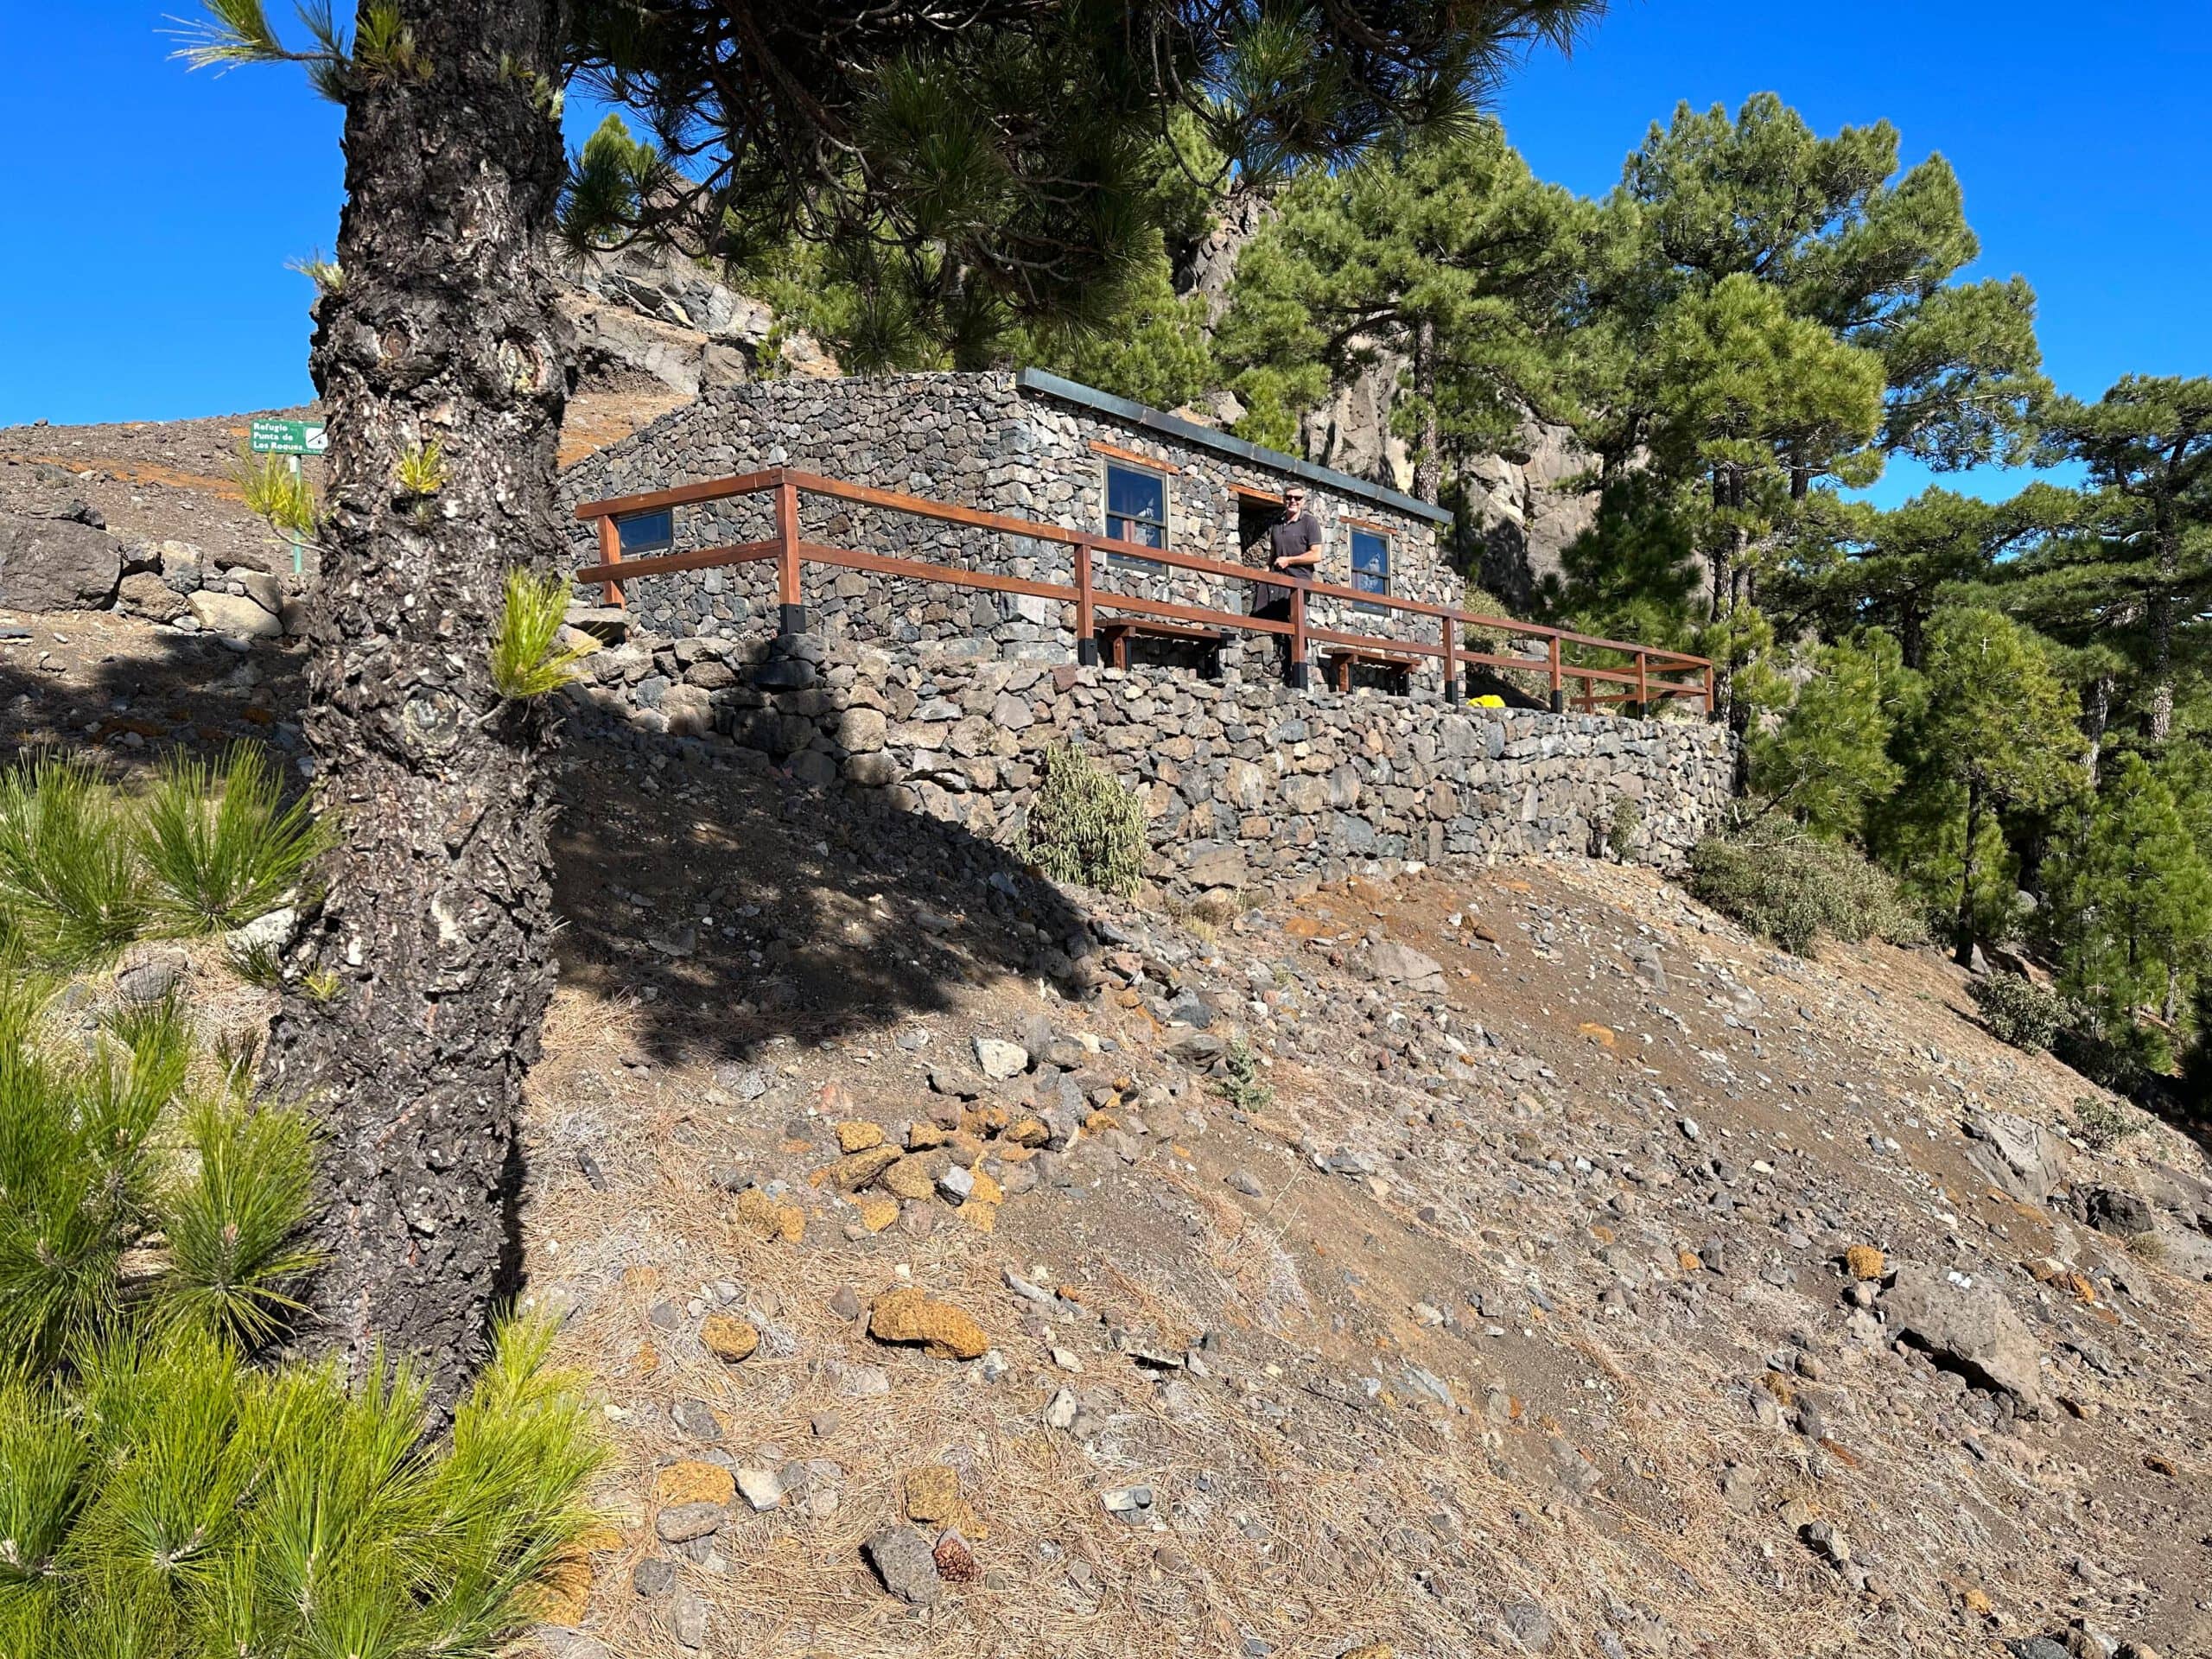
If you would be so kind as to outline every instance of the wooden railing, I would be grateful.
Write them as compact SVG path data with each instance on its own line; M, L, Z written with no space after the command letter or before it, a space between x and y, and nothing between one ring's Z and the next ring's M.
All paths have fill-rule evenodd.
M785 467L579 505L577 520L596 523L601 562L576 572L579 582L605 585L611 602L621 604L623 582L686 571L773 561L782 632L804 631L801 571L810 563L1062 602L1074 607L1078 662L1097 662L1096 621L1102 612L1212 628L1287 637L1293 683L1308 683L1311 645L1316 642L1394 659L1434 658L1441 664L1446 697L1459 700L1462 667L1474 666L1543 675L1555 710L1565 710L1568 682L1580 682L1582 709L1622 702L1643 710L1665 697L1696 698L1709 715L1713 706L1713 664L1703 658L1325 583L1287 582L1275 573L1046 523L947 504ZM1074 582L1062 584L837 547L802 539L798 513L802 493L1070 548ZM624 561L618 521L636 514L769 493L773 493L773 534L765 540L722 544ZM1290 591L1287 620L1217 610L1098 588L1095 560L1101 555ZM1316 596L1425 619L1435 626L1433 641L1360 634L1310 625L1306 606ZM1502 655L1470 649L1465 637L1471 629L1541 641L1541 657ZM1618 666L1568 660L1569 652L1603 652L1627 663Z

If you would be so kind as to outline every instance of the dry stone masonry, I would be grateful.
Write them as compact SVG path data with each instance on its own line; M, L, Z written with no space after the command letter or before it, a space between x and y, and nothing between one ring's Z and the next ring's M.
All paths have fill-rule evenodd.
M702 753L739 754L818 787L844 789L887 810L921 811L1004 844L1018 836L1047 749L1073 741L1144 797L1156 880L1185 893L1320 877L1378 861L1420 861L1522 854L1587 855L1618 823L1632 855L1670 868L1715 823L1729 794L1732 764L1726 731L1693 720L1647 721L1473 708L1364 691L1344 697L1248 680L1211 681L1169 669L1111 670L977 659L963 652L859 650L839 659L817 635L729 646L701 639L625 643L592 658L593 681L571 689L576 702L649 734L672 734Z

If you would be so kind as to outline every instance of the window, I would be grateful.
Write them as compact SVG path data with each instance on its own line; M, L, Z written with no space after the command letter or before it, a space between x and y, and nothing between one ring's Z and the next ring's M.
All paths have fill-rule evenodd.
M625 559L656 556L671 551L673 544L673 510L665 508L656 512L632 515L617 520L620 552Z
M1238 514L1236 554L1239 557L1255 543L1262 539L1281 518L1281 503L1279 498L1239 490L1236 499Z
M1356 527L1351 530L1351 553L1353 588L1365 592L1381 594L1389 594L1389 539L1385 534ZM1368 606L1359 608L1377 612L1384 607Z
M1161 474L1109 462L1105 467L1106 531L1108 537L1163 549L1167 545L1166 479Z

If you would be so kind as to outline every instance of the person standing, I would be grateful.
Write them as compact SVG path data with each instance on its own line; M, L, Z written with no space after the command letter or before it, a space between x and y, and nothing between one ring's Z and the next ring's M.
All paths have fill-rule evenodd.
M1269 571L1300 583L1311 582L1323 557L1324 538L1318 520L1306 506L1306 493L1294 485L1285 491L1281 514L1264 536L1248 550L1248 558L1257 554ZM1292 588L1271 584L1254 584L1252 616L1287 622L1291 614ZM1292 667L1290 635L1276 633L1278 664L1287 671Z

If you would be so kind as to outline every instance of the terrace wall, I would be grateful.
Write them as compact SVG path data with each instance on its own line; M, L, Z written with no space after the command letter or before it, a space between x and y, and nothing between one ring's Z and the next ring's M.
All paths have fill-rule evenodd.
M1300 692L1258 678L1217 683L1157 669L1115 670L987 660L940 650L836 651L818 636L799 635L733 650L702 639L629 644L594 658L598 683L573 689L575 700L649 732L671 734L707 751L783 769L809 785L844 790L882 809L926 812L1006 844L1018 836L1048 747L1075 740L1145 798L1155 880L1182 893L1329 875L1377 861L1590 853L1632 802L1637 822L1627 838L1631 855L1671 869L1716 823L1729 797L1733 762L1726 729L1697 720L1640 720L1451 706L1437 699Z

